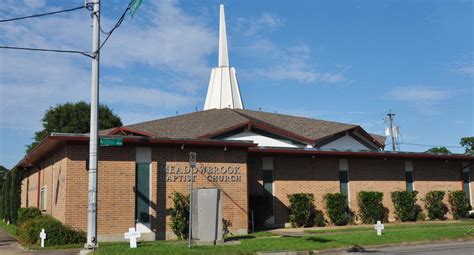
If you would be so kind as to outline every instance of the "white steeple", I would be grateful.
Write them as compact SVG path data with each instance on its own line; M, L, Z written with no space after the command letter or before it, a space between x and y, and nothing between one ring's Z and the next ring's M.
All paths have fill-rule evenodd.
M227 40L224 9L224 5L220 4L220 18L219 41L218 67L212 68L207 95L205 103L204 110L229 108L234 109L243 109L243 105L240 94L235 68L229 66Z

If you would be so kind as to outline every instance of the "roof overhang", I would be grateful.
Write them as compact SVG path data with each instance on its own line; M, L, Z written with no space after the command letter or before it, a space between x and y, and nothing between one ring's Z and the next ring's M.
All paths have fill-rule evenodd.
M134 146L138 145L143 146L157 147L161 146L178 147L182 146L195 147L209 147L213 148L217 147L228 148L237 148L246 149L249 147L254 147L258 145L250 141L221 140L209 139L179 139L154 137L132 136L105 135L98 138L122 138L124 146ZM89 143L89 134L84 134L54 133L44 139L21 160L17 164L15 167L28 167L33 166L35 162L56 149L68 143L81 143L85 144Z
M391 159L425 159L454 160L474 161L474 156L465 154L453 154L431 153L405 152L372 151L347 151L329 150L327 151L307 148L303 149L297 148L287 148L265 147L253 147L248 149L250 153L264 155L276 155L299 156L322 157L329 158L327 157L338 158L368 158Z

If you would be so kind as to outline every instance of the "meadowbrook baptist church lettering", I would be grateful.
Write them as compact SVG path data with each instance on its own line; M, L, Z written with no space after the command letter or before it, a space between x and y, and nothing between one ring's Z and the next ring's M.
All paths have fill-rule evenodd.
M204 175L209 182L241 182L241 171L240 166L228 166L224 167L214 166L203 164L198 164L193 170L194 177L192 178L195 183L197 174ZM187 165L161 165L159 168L159 178L162 180L166 180L166 182L189 182L190 178L189 174L190 172L190 167Z

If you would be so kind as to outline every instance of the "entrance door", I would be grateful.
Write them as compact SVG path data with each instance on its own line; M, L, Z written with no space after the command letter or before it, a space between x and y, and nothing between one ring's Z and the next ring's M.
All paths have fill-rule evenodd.
M143 233L151 232L150 206L150 170L150 163L138 163L136 169L136 209L135 214L136 224L136 228L138 232Z

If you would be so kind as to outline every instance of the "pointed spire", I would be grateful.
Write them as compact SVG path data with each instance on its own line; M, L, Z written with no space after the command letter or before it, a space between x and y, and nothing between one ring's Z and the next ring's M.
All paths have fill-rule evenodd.
M243 109L244 107L241 97L235 69L229 66L227 42L226 29L224 11L224 6L220 4L219 50L218 67L212 69L208 90L204 107L204 110L215 109L222 109L226 108L235 109Z
M228 54L227 41L226 28L225 19L224 6L222 3L220 6L220 19L219 40L219 51L218 66L221 67L228 67L229 65Z

